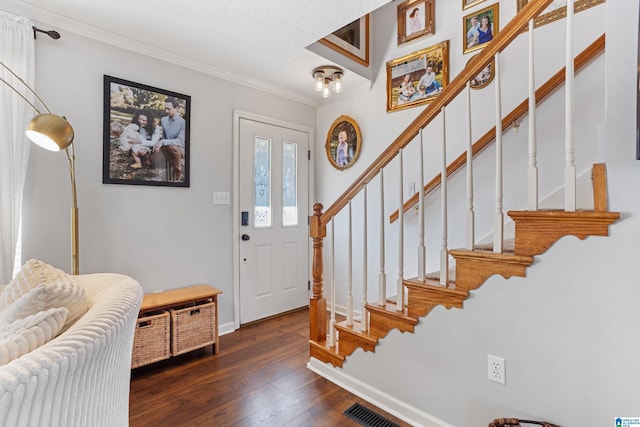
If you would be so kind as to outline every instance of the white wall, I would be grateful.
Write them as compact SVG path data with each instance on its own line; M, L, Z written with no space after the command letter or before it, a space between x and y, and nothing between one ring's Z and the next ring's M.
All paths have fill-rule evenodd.
M117 272L133 276L149 292L200 283L212 284L224 292L220 299L220 324L233 322L232 251L232 205L212 205L213 191L232 192L232 110L237 109L310 127L315 126L315 108L297 103L148 57L138 55L64 31L57 42L40 35L36 43L36 82L39 93L53 111L66 116L75 129L78 192L80 216L80 273ZM103 74L129 80L191 96L191 188L180 188L102 184ZM67 270L70 264L69 179L65 156L34 148L31 152L25 199L23 259L38 258Z
M572 237L563 238L528 269L526 278L505 279L493 276L465 302L463 310L437 308L419 323L414 334L390 333L372 354L358 350L335 375L342 374L364 394L371 390L382 391L400 404L390 409L422 411L457 427L476 427L488 424L494 418L511 416L532 419L545 419L566 427L600 427L612 425L616 416L638 416L640 409L634 383L640 376L640 345L637 315L640 296L640 273L636 267L640 229L640 200L637 188L640 176L640 162L635 160L636 98L637 93L636 70L638 27L638 3L610 0L606 4L578 14L576 52L584 48L581 26L600 28L608 33L605 61L594 64L601 71L576 84L582 85L591 79L606 81L604 98L582 98L575 106L594 105L588 118L576 123L577 133L589 129L588 134L575 138L581 143L586 138L598 143L598 152L591 148L582 165L598 160L607 162L610 210L621 212L622 220L610 227L610 238L592 237L582 241ZM396 137L399 132L420 110L385 113L385 61L379 61L378 77L370 92L355 99L346 99L318 110L317 139L323 141L329 125L340 113L354 117L361 126L364 140L360 159L352 168L341 172L334 170L318 155L316 160L318 199L327 205ZM463 14L459 2L437 2L436 35L414 50L448 38L452 46L452 77L468 61L461 56L459 19ZM487 353L506 358L506 386L487 381ZM386 61L413 51L414 46L398 51L393 38L381 53ZM392 4L375 14L375 22L393 20L396 4ZM555 37L564 31L555 23L540 29L540 39ZM513 15L515 2L501 1L501 23ZM544 46L547 59L564 53L560 41L556 50L541 40L535 46ZM561 106L544 107L558 110L562 114L562 95L555 102ZM386 254L393 270L395 256ZM515 139L505 141L506 146L518 143ZM484 184L493 184L492 175ZM454 17L452 27L446 24ZM513 62L504 66L518 67Z

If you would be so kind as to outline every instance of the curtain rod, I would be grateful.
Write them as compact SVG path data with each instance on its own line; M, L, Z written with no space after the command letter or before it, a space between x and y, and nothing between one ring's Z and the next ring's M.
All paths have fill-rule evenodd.
M37 32L40 32L46 34L52 38L54 39L58 39L62 36L57 31L51 30L49 31L40 29L35 26L32 26L34 34L34 39L38 38L36 36Z

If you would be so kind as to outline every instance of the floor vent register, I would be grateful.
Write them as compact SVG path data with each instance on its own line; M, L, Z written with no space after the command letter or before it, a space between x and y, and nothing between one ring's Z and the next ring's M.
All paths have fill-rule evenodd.
M366 427L400 427L399 425L378 414L375 412L358 403L356 403L347 409L344 413L347 417Z

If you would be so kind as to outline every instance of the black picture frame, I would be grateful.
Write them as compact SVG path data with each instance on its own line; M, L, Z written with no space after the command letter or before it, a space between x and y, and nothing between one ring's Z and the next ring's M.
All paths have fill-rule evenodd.
M104 75L103 138L103 184L120 184L183 187L190 187L190 122L191 96L111 76ZM179 131L173 135L166 135L167 130L171 132ZM168 118L170 114L175 114L173 119Z

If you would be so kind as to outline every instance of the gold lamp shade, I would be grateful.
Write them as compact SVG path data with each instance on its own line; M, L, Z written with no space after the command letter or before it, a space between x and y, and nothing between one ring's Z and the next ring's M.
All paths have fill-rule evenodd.
M54 114L44 113L36 116L32 119L26 132L27 137L36 144L50 151L60 151L65 149L72 144L74 137L74 132L72 127L64 118Z

